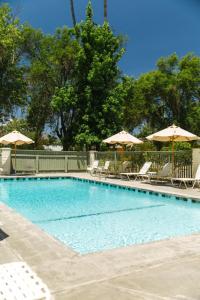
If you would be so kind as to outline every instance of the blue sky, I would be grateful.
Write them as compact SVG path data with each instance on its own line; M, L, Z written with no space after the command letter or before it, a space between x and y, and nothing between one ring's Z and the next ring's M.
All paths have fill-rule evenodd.
M135 76L139 76L142 73L153 69L157 60L160 56L166 56L175 52L182 57L188 52L193 52L200 56L200 0L108 0L108 15L110 23L115 33L127 36L126 53L123 58L120 65L124 73ZM53 33L57 27L65 25L72 26L69 5L69 0L10 0L9 3L13 6L15 11L20 17L23 22L27 21L36 28L40 28L47 33ZM103 23L103 0L92 0L94 11L95 22ZM85 8L87 4L87 0L74 0L77 19L79 21L84 18Z

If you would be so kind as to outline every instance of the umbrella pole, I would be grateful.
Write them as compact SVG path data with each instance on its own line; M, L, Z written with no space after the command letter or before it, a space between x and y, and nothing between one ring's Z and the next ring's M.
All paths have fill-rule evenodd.
M174 139L172 139L172 175L174 176L175 163L175 159L174 146Z
M15 153L15 175L16 173L16 143L13 145L15 145L14 147L15 151L14 149Z

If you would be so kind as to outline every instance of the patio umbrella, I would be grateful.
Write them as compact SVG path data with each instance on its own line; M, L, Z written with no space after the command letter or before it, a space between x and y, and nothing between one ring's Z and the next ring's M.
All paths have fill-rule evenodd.
M16 130L0 138L0 143L5 145L12 144L14 145L15 153L15 173L16 171L16 149L17 145L29 144L34 143L34 141L17 131Z
M130 144L140 144L144 142L137 138L125 131L122 131L102 141L105 143L112 144L132 145Z
M172 142L172 165L174 168L174 142L188 141L197 140L199 139L199 137L177 126L173 124L165 129L164 129L146 137L149 140L153 141L168 142Z

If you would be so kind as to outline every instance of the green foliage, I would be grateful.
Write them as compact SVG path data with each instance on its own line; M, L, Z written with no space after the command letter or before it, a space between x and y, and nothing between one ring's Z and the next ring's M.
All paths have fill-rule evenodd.
M78 125L79 119L78 121L77 104L77 96L75 92L74 87L70 85L64 87L56 89L55 94L52 99L52 107L54 111L58 114L58 118L60 119L60 127L59 129L59 124L57 125L56 132L62 143L65 148L66 149L70 147L70 145L74 143L74 136L75 136Z
M126 76L122 78L122 82L119 84L118 89L118 97L121 97L123 100L123 126L126 130L131 131L136 127L142 123L147 113L147 109L145 106L145 98L140 96L138 84L139 86L139 84L137 80L135 80L131 77Z
M91 0L87 7L85 20L70 29L64 27L58 30L52 35L46 35L26 24L22 25L13 17L11 11L7 5L0 5L0 122L8 119L19 107L24 109L25 120L15 120L1 128L2 133L16 129L30 136L35 142L34 147L39 149L44 142L55 142L55 135L59 138L65 151L73 147L77 149L88 148L104 149L105 145L101 144L103 139L123 129L136 133L143 137L174 123L200 136L200 57L189 54L180 59L176 54L158 60L156 69L140 76L137 80L131 77L121 74L118 64L125 50L123 47L124 39L114 34L106 19L102 26L94 23ZM142 145L134 146L134 150L149 150L160 149L164 144L146 142ZM177 149L188 149L189 143L176 144ZM51 133L51 138L44 139L44 134L46 127Z
M155 145L154 143L149 141L145 141L143 144L135 145L134 148L136 151L155 151L157 150Z
M76 53L75 60L75 67L71 75L68 79L63 88L57 89L52 101L53 108L57 112L62 108L59 125L57 132L63 143L64 149L67 149L71 145L77 144L81 146L85 145L89 147L93 145L99 145L104 138L120 129L123 121L123 99L119 92L119 86L120 72L118 67L118 63L124 51L121 47L122 39L114 35L107 21L101 26L94 23L93 18L93 13L90 1L87 10L86 20L77 25L72 32L77 41L79 46Z
M196 102L191 104L188 112L186 117L186 121L188 125L188 126L191 130L191 131L195 133L199 136L200 136L200 104L199 100L196 100Z
M18 119L14 118L16 119L11 120L5 125L0 126L0 132L1 136L2 136L11 132L15 130L16 130L32 139L34 138L34 133L30 131L30 129L27 123L27 120L25 119ZM32 145L23 145L19 147L21 148L26 149L32 148Z
M135 98L139 100L143 105L143 120L142 122L152 129L152 132L170 125L170 124L175 123L192 132L199 134L199 126L200 88L200 58L191 54L187 55L180 60L177 55L174 54L166 58L160 58L157 64L158 69L142 75L138 80L135 86Z
M11 11L7 5L2 5L0 8L0 119L5 119L6 116L13 111L15 106L24 104L25 87L26 87L25 81L23 79L23 74L24 68L20 65L21 55L21 45L23 41L22 28L19 24L18 20L14 19L11 13Z
M12 131L16 130L21 132L21 133L26 135L29 134L29 129L27 123L25 119L14 119L10 121L5 125L2 125L0 128L1 134L4 135L10 133Z
M42 133L46 124L54 126L54 122L58 124L58 118L62 118L65 114L59 102L57 108L55 104L56 100L61 98L61 92L58 96L58 88L65 89L67 83L71 75L72 70L74 66L74 59L77 47L77 42L71 39L71 32L66 28L57 30L54 36L45 36L40 33L32 29L27 32L31 41L27 47L27 49L35 49L34 55L29 50L31 65L30 63L29 78L28 76L29 81L30 101L28 111L28 121L30 126L35 132L35 147L39 143L42 137ZM53 105L51 105L51 100L54 94L56 95L53 101ZM58 130L56 125L56 131L59 135ZM63 89L62 94L63 96Z
M192 148L192 147L191 143L185 142L175 142L174 145L174 150L177 151L184 151L191 150ZM166 146L163 146L161 150L164 151L172 151L172 143L168 143L168 146L164 145Z
M52 116L52 112L50 104L51 98L54 92L55 86L56 85L55 80L54 70L52 70L51 62L49 61L50 57L48 49L50 49L53 44L52 38L44 36L39 32L30 28L26 28L26 33L28 37L28 42L26 45L27 57L29 57L29 62L30 62L27 79L29 86L29 98L28 113L27 117L28 123L32 131L34 131L34 138L35 142L34 147L35 145L36 149L41 142L42 137L42 133L46 125L50 120Z

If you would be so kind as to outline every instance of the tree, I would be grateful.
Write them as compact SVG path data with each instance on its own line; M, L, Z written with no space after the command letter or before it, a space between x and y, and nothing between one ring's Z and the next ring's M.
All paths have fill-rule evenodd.
M193 103L190 108L187 115L186 121L188 125L188 127L191 131L195 133L199 136L200 136L200 106L199 102L197 103Z
M26 60L26 70L27 92L28 96L27 117L27 121L30 129L34 134L33 138L35 142L33 147L37 148L41 144L42 136L44 130L46 125L50 120L52 116L52 110L50 104L51 98L54 92L55 88L55 79L50 60L50 53L49 49L54 45L52 36L45 36L41 31L34 29L29 26L25 26L23 30L24 41L23 44L23 50L24 56Z
M27 136L31 138L33 138L33 133L31 132L26 120L27 119L18 119L16 118L9 121L5 124L1 126L0 127L0 134L3 135L7 134L15 130L16 130Z
M77 95L76 94L72 85L68 84L68 86L56 89L55 94L52 99L52 106L55 113L57 113L56 132L56 133L60 140L63 146L63 150L69 150L70 146L71 146L75 143L74 138L77 132L80 120L79 119L79 113L80 107L78 107Z
M145 99L138 94L138 81L133 78L128 76L123 76L122 81L119 85L120 90L118 94L122 96L123 98L123 127L127 130L131 132L137 127L141 125L143 121L146 114Z
M104 0L104 21L106 21L108 16L107 7L107 0Z
M52 127L56 132L58 136L62 139L58 128L60 120L63 120L63 109L61 106L58 110L54 110L51 104L51 100L57 89L61 89L65 87L71 74L74 64L74 58L77 46L77 42L73 39L71 39L71 32L66 28L58 30L53 36L46 36L40 33L35 32L33 29L28 29L28 34L29 47L31 44L33 50L33 54L31 54L30 60L31 62L28 76L29 88L29 95L28 120L30 127L35 133L35 148L40 143L45 126ZM35 36L37 40L34 40Z
M27 25L22 25L13 17L10 9L5 5L0 7L0 124L14 114L16 108L24 108L26 120L15 120L9 123L7 127L2 127L4 131L16 127L23 131L28 135L30 130L31 137L35 142L36 148L41 146L46 128L59 138L65 151L74 147L82 148L86 146L87 150L95 145L98 150L103 139L115 133L123 128L131 132L136 128L137 132L144 136L163 128L174 122L184 128L200 136L200 57L189 54L180 59L176 54L158 60L156 69L140 76L137 80L121 74L118 64L124 52L122 37L113 34L108 22L99 25L94 22L91 2L89 1L86 14L86 19L70 29L66 28L58 29L54 35L47 35ZM104 16L107 16L107 1L104 1ZM70 1L73 12L74 10L74 2Z
M23 37L22 32L23 27L19 25L19 21L12 17L11 11L7 5L2 5L0 8L0 66L0 120L4 121L7 116L12 113L15 107L20 105L25 104L26 94L26 85L23 77L24 75L24 67L20 64L22 56L21 46L23 41Z
M157 70L144 74L137 80L135 87L135 97L140 101L144 103L143 119L142 124L146 124L148 128L152 128L152 131L164 128L170 124L175 123L198 134L197 129L194 125L196 120L191 121L191 117L194 116L194 112L198 114L198 110L200 98L200 58L191 54L186 55L180 60L176 54L174 54L166 58L160 58L157 64Z
M74 28L76 24L76 20L74 6L74 1L72 0L70 0L70 8L73 24Z
M93 18L93 13L90 1L89 2L86 15L86 20L76 25L76 30L74 30L74 36L79 43L79 47L75 59L76 60L75 67L64 87L57 89L52 101L53 110L58 112L60 116L58 124L59 128L57 129L58 135L61 139L64 150L69 149L69 145L85 145L89 148L92 145L99 146L103 139L122 127L122 110L119 110L123 104L119 97L115 97L120 78L120 72L118 67L118 63L125 49L121 47L122 41L121 37L114 36L107 22L101 26L94 23Z

